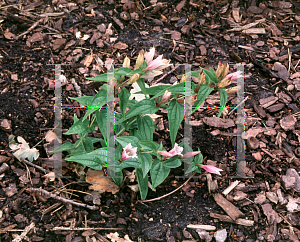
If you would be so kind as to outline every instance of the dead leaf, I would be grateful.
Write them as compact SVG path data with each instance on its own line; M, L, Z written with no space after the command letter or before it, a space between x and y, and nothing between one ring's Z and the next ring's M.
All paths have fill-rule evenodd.
M12 32L5 31L4 36L5 38L11 40L9 39L14 39L15 38L15 34L11 33Z
M227 128L234 127L235 125L234 121L231 119L225 119L219 118L219 119L216 117L205 117L203 121L204 121L204 123L210 126L216 127L219 128Z
M89 169L86 176L86 182L93 184L88 188L100 192L98 193L111 192L112 194L116 194L119 190L119 188L113 181L113 179L107 176L105 176L103 171L101 170L95 170Z
M119 237L119 235L116 231L115 233L106 234L106 237L110 239L113 242L132 242L134 241L130 240L129 236L127 235L124 236L124 239Z
M85 59L83 64L87 67L90 66L93 60L93 53L92 52L88 55L87 55Z
M119 49L121 50L129 48L128 47L128 45L122 42L117 42L119 43L114 44L114 48Z

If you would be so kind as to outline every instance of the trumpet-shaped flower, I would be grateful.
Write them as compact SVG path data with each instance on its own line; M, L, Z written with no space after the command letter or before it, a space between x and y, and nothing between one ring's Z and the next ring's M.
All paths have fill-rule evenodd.
M183 147L178 146L177 142L176 144L175 142L174 148L169 151L170 152L164 151L158 151L158 153L164 157L164 159L172 157L176 155L182 155Z
M126 145L123 149L121 160L121 161L126 160L132 158L138 158L137 153L136 155L137 151L137 147L135 147L133 148L131 144L132 143L130 143Z
M183 157L184 159L192 157L197 155L201 152L199 151L195 151L193 152L188 152L183 155Z
M220 171L224 171L223 170L211 165L202 165L201 167L205 170L210 173L212 173L216 174L221 175Z

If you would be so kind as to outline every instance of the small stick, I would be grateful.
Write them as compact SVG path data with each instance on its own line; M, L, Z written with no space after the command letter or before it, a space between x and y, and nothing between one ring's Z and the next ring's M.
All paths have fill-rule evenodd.
M191 178L190 176L186 182L185 182L180 186L171 192L160 197L152 199L146 200L139 200L138 202L144 203L149 202L156 201L166 197L174 193L180 189L187 184L196 173L194 171L193 174L192 173Z
M43 168L35 164L33 164L33 163L21 158L21 161L25 163L38 169L44 172L45 173L49 173L50 171Z
M70 231L80 231L95 230L123 230L123 228L104 228L100 227L96 228L77 228L61 227L54 227L54 228L50 230L55 231L61 230Z
M171 70L167 73L165 74L161 77L153 82L152 84L156 84L157 83L163 79L168 75L175 71L176 69L180 67L180 65L178 65L178 66Z
M263 151L271 157L277 161L280 162L281 160L274 155L267 151L266 149L262 148L261 147L262 151Z
M26 227L22 233L18 237L11 241L14 242L21 242L32 228L34 228L35 224L33 221L30 225L26 226Z
M17 40L24 35L26 35L28 33L40 24L43 20L43 19L44 18L40 19L33 24L29 29L16 37L14 38Z
M232 111L228 113L228 116L230 116L230 114L242 104L247 101L245 100L248 100L249 98L249 97L248 95L244 100L237 105Z
M53 194L43 189L39 188L29 188L26 190L29 190L31 192L39 192L45 195L55 199L59 200L63 202L72 204L78 206L87 208L93 210L97 210L100 208L96 206L92 206L85 204L73 201L73 200L63 198L59 196Z

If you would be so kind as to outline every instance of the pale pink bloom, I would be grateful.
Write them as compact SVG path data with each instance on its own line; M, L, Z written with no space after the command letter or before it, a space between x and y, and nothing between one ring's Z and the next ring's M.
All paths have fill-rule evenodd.
M123 149L121 161L126 160L132 158L138 158L137 153L136 155L137 151L137 147L135 147L133 148L131 144L132 143L130 143L126 145Z
M153 46L148 53L147 51L144 55L145 60L148 65L153 59L155 53L155 49Z
M148 64L146 68L145 67L144 71L151 70L158 70L158 71L163 69L169 66L169 61L165 59L163 59L163 55L158 56L155 60L154 60L149 63L146 64Z
M188 152L185 154L183 156L184 160L186 158L189 158L197 155L201 152L199 151L196 151L192 152Z
M224 171L223 170L211 165L202 165L201 167L208 172L216 174L221 175L220 171Z
M159 154L163 156L164 159L172 157L176 155L182 155L181 152L183 151L183 147L178 146L177 142L176 144L175 142L174 148L169 151L170 152L164 151L158 151Z
M181 155L182 151L183 151L183 147L178 146L177 142L176 144L175 142L174 146L175 147L168 152L174 156L177 155Z
M241 77L243 77L242 72L240 71L238 71L227 75L225 78L227 78L232 81L234 81Z
M157 152L165 158L169 158L173 156L175 156L166 151L159 151Z

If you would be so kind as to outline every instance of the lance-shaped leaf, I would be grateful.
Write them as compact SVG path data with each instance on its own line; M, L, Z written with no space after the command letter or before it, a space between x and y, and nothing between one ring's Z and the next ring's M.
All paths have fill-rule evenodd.
M170 133L171 141L173 147L174 145L177 133L179 126L182 121L184 117L184 105L180 103L178 103L174 98L169 104L168 109L167 107L168 113L168 117Z
M196 111L198 108L204 101L208 95L212 92L214 88L210 87L209 84L206 83L201 86L197 95L197 99L194 104L194 106L197 108L194 108L192 112Z
M218 90L220 98L220 108L218 116L218 119L221 115L223 110L226 105L227 99L227 91L226 93L225 88L219 88Z

